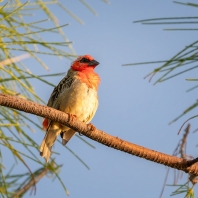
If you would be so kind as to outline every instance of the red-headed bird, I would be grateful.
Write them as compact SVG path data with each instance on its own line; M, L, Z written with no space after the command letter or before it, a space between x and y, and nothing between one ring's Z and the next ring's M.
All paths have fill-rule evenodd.
M47 106L52 107L63 112L72 114L76 116L78 120L83 121L81 122L89 123L93 117L98 107L98 98L97 94L98 88L100 81L99 75L94 72L94 68L100 63L95 60L89 55L79 56L72 64L71 67L68 71L66 76L61 80L57 87L55 87L52 93L48 102ZM57 122L51 121L45 118L43 122L43 128L47 131L40 147L40 155L46 158L47 163L51 154L51 150L53 145L59 134L61 134L62 140L62 144L65 146L75 133L75 131L68 127L61 124Z

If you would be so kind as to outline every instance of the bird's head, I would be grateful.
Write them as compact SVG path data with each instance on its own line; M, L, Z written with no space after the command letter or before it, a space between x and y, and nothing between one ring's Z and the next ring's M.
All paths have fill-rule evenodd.
M95 60L94 59L92 56L88 55L83 55L85 56L80 56L72 63L71 68L76 71L80 71L88 69L93 69L100 63Z

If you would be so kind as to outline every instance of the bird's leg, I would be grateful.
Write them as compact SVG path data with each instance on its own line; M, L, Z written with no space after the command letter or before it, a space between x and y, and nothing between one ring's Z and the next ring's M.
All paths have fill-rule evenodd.
M77 116L69 113L67 113L69 117L69 123L71 121L72 123L75 117L76 120Z
M97 130L96 129L96 128L93 124L89 123L88 126L88 127L90 130L91 131Z

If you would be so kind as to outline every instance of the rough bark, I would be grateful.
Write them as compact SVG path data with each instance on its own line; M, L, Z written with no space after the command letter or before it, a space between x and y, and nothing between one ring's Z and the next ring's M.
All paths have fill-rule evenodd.
M128 142L117 137L112 136L108 134L103 131L97 129L92 125L83 123L79 121L73 116L69 114L64 113L49 107L45 106L17 97L7 95L3 94L0 94L0 105L12 108L29 113L33 114L53 120L68 126L78 132L89 138L107 146L139 157L170 167L180 170L182 170L187 173L190 173L198 177L198 164L193 162L188 161L184 159L169 155L159 152Z

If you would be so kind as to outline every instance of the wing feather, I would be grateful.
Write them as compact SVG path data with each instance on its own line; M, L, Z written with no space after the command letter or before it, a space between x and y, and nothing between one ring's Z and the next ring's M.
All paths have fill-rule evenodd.
M59 83L54 89L49 99L47 106L52 107L54 107L56 103L57 102L55 102L59 95L66 89L70 88L75 79L74 76L76 72L71 71L71 69L70 69L67 74Z

